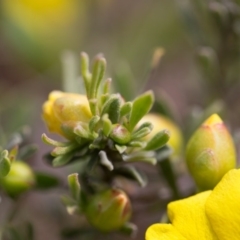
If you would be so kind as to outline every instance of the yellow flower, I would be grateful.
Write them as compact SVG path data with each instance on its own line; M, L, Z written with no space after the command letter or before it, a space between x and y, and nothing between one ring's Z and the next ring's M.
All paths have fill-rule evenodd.
M2 10L5 17L19 31L26 37L41 44L46 43L51 46L58 45L59 38L61 37L65 40L70 37L65 35L75 22L78 20L79 16L83 18L85 7L86 4L82 0L80 4L77 0L13 0L9 1L7 0L3 0L1 4L2 4ZM53 37L56 41L48 38Z
M173 156L176 157L180 155L181 155L182 149L183 139L182 134L179 128L176 124L166 117L162 115L150 113L150 114L145 115L141 120L139 124L140 125L145 122L149 122L153 124L153 129L150 134L147 135L147 139L151 139L155 134L164 129L168 129L170 132L171 136L168 142L169 146L172 147L173 151Z
M201 125L193 135L187 145L186 157L187 163L189 170L195 181L200 190L206 190L213 189L216 185L221 179L225 173L234 168L236 164L236 156L235 147L232 138L227 129L225 125L221 119L217 114L213 114Z
M240 199L240 170L233 169L226 174L224 176L217 186L213 190L203 192L191 197L173 202L168 205L168 214L171 224L155 224L149 227L146 233L146 240L203 240L240 240Z
M54 91L49 94L49 98L43 105L43 118L45 121L50 132L57 133L70 139L70 136L64 132L63 132L62 128L63 124L70 123L80 122L84 123L88 123L92 116L89 105L87 97L84 95L70 93L66 93L59 91Z
M88 18L88 1L76 0L2 0L0 2L2 29L6 37L13 46L31 66L37 67L41 71L48 69L58 60L61 52L66 49L72 49L76 48L84 35Z

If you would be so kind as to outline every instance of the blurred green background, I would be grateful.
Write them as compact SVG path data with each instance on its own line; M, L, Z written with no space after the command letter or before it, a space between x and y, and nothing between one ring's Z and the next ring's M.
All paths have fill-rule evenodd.
M174 100L180 97L184 99L184 94L176 88L171 89L170 85L174 82L181 88L191 71L189 67L192 51L181 21L178 10L174 1L122 1L100 0L81 1L73 0L68 1L60 0L39 1L15 0L2 0L1 5L0 48L0 78L1 104L1 116L5 130L11 130L24 124L33 124L41 114L39 106L50 90L61 89L62 74L61 57L64 50L74 51L77 58L80 51L86 51L91 57L100 52L104 54L108 62L108 76L117 78L125 75L132 81L131 85L136 86L132 90L132 98L144 87L143 82L147 80L158 88L163 85ZM153 52L157 47L163 47L166 52L160 68L152 77L149 73L149 67ZM9 119L9 114L19 116Z
M65 52L70 50L74 55L78 63L80 51L86 51L91 58L98 53L103 53L108 62L107 77L112 77L115 89L120 90L124 97L133 99L136 95L144 90L153 89L158 99L166 95L174 112L175 120L182 128L186 137L196 128L202 118L214 111L221 112L228 120L237 132L240 113L237 102L239 90L239 22L239 1L163 0L85 0L1 0L0 5L0 139L2 145L11 133L17 130L24 125L29 125L32 130L32 142L39 144L39 150L34 159L30 160L31 166L53 172L63 179L68 175L62 170L53 170L43 162L42 155L50 149L42 144L40 137L42 133L47 131L41 118L42 104L47 98L49 92L57 89L62 90L64 73L62 60ZM57 190L46 194L36 193L30 196L24 205L23 209L30 208L25 214L25 218L30 218L36 225L36 239L60 239L59 229L72 223L76 226L80 225L82 220L69 218L58 198L61 191ZM159 221L161 213L152 211L153 215L146 216L145 202L156 203L156 199L147 196L157 195L156 188L160 189L160 185L156 184L148 190L129 189L134 192L133 199L139 200L135 207L134 221L141 227L137 239L143 239L145 230L151 223ZM151 64L154 50L160 47L164 49L165 53L159 64L153 68ZM209 64L210 59L215 53L220 63L220 68L225 70L214 75L213 65ZM129 239L116 235L107 236L103 235L101 239ZM91 236L75 239L95 239ZM36 201L40 202L37 207L32 203ZM223 22L226 14L227 21Z

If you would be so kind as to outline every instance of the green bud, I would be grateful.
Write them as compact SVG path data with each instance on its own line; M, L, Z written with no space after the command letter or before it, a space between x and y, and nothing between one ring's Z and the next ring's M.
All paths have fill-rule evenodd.
M25 163L21 161L15 161L11 164L11 168L10 171L6 177L0 179L0 184L2 188L9 196L14 197L15 197L28 190L35 185L35 177L33 172L31 168Z
M188 167L190 172L194 179L199 189L200 190L204 190L213 189L223 176L227 172L231 169L235 168L236 164L236 153L234 145L232 138L227 129L225 125L217 114L214 114L206 120L193 135L190 140L187 146L186 158Z
M85 211L85 214L89 222L96 228L104 232L108 232L120 229L129 219L131 215L131 207L130 202L126 194L122 191L118 189L109 189L95 195L90 199Z
M129 131L123 126L119 124L117 124L113 126L113 129L110 135L111 138L117 143L121 145L127 144L131 139L131 135Z

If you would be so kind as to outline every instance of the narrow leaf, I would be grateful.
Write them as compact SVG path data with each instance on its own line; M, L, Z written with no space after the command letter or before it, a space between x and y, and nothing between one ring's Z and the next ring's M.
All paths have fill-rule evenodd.
M120 114L120 106L121 102L120 95L116 94L113 94L106 102L103 106L102 112L101 115L108 114L108 116L112 123L114 124L118 122Z
M71 159L73 155L73 153L69 153L65 155L61 155L55 158L54 159L52 163L54 167L59 167L64 165L68 163Z
M138 139L140 139L144 137L149 134L152 130L152 129L148 127L144 127L137 131L132 134L132 138L133 140Z
M128 145L132 147L137 147L144 148L146 146L146 142L144 141L139 141L133 140L135 141L131 141Z
M115 146L119 153L121 154L125 152L127 148L125 145L119 145L115 144Z
M101 57L97 57L94 62L92 76L90 88L90 99L98 97L97 96L97 95L99 87L104 75L106 67L106 62L105 58Z
M86 128L80 124L78 124L74 129L74 133L79 136L83 138L87 138L86 139L90 137L90 135L88 129L84 129Z
M167 129L163 130L159 132L154 136L152 137L154 138L150 139L145 148L145 150L154 150L158 149L162 147L169 141L170 137L170 133Z
M130 113L132 109L132 102L128 102L124 103L120 110L120 116L122 117Z
M144 162L149 163L154 165L158 162L157 161L155 157L155 154L156 153L148 151L150 152L138 152L128 155L123 155L122 157L125 162Z
M96 115L97 116L92 117L89 123L89 130L92 132L94 132L97 125L100 119L100 117Z
M42 172L34 172L36 183L35 188L43 190L45 190L56 187L58 186L60 182L59 179L51 174L46 173Z
M89 59L88 55L84 52L82 52L81 55L81 69L82 77L84 81L85 88L87 93L88 99L90 96L90 83L91 75L89 71Z
M103 94L108 94L109 93L112 81L111 77L110 79L109 77L104 83L103 88Z
M112 124L110 120L109 119L107 114L105 114L102 118L103 130L103 134L107 137L108 137L112 130Z
M2 152L0 156L0 177L4 177L9 173L11 166L11 162L9 158L8 157L8 152L9 151L6 150L2 151Z
M79 174L75 173L68 176L68 183L71 193L72 197L78 202L80 198L80 193L81 189L80 184L78 179L78 175Z
M132 131L140 120L141 120L141 118L149 112L153 104L154 100L154 96L152 91L148 91L143 94L135 99L133 103L132 110L130 115L129 124L129 130Z
M46 134L42 134L42 141L47 144L57 147L64 147L68 145L69 145L69 143L56 141L48 137L47 136Z
M54 148L52 152L51 151L52 156L55 156L64 155L70 152L71 152L78 147L78 144L74 144L64 147L58 147Z

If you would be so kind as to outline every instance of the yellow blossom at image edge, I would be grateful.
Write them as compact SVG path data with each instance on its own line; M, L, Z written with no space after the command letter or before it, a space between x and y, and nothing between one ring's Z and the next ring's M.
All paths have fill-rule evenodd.
M226 173L217 186L211 191L206 191L195 195L188 198L172 202L168 206L168 214L172 224L155 224L149 227L146 233L146 240L191 240L195 239L208 240L239 240L240 238L240 192L240 170L233 169Z

